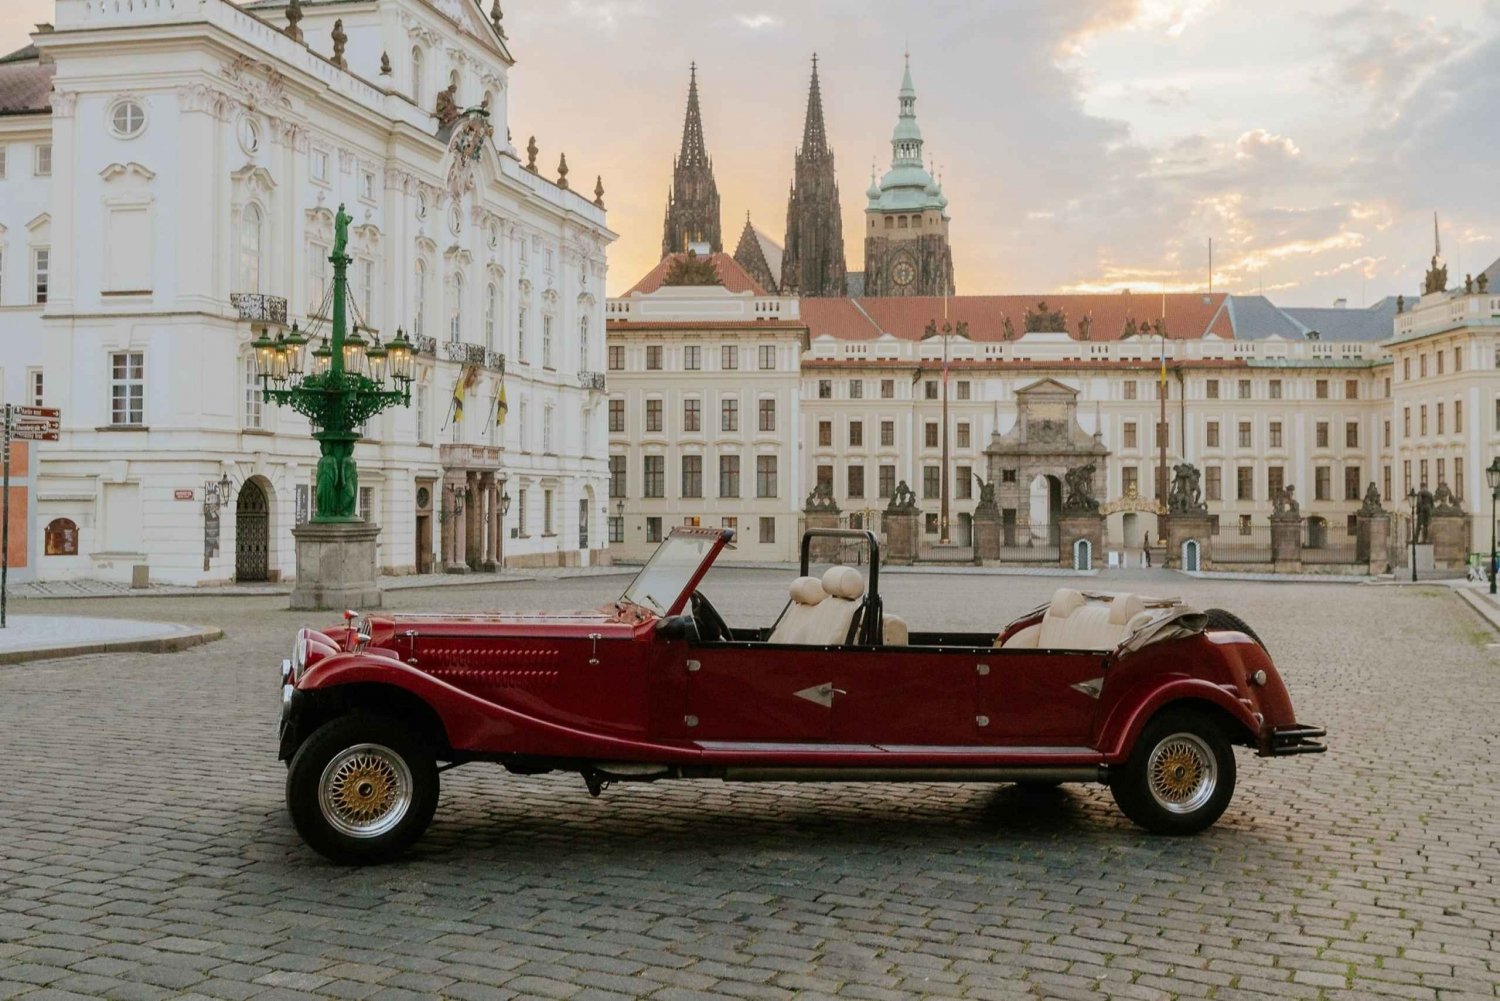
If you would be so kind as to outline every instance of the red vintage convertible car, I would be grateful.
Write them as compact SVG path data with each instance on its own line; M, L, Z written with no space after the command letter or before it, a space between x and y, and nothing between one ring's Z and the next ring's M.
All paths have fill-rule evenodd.
M1225 811L1235 787L1235 743L1269 756L1323 751L1323 730L1298 724L1277 669L1250 628L1226 612L1196 612L1175 601L1059 589L1051 601L1004 626L973 632L918 632L885 609L879 593L879 547L869 532L812 531L802 540L802 571L777 622L762 628L731 628L698 586L733 532L678 528L616 602L596 612L362 616L348 613L342 628L301 631L282 670L281 759L288 761L287 802L295 826L310 846L339 863L391 860L419 838L435 813L441 770L468 762L492 761L519 775L574 770L594 795L611 782L711 777L731 781L1106 782L1125 815L1153 832L1180 834L1205 830ZM809 577L809 546L823 536L853 537L869 549L868 582L856 567L838 566Z

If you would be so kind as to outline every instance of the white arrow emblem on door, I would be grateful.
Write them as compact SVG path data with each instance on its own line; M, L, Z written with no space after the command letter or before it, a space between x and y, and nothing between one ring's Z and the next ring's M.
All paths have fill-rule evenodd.
M844 691L833 687L832 681L824 684L794 692L795 697L802 698L826 708L831 708L833 703L833 695L838 694L848 694Z

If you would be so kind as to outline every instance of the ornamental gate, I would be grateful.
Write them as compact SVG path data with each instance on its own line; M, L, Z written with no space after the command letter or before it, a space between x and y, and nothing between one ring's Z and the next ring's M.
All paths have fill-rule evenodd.
M236 580L240 582L263 581L268 580L269 530L269 505L267 496L262 487L252 480L244 483L238 495L236 507Z

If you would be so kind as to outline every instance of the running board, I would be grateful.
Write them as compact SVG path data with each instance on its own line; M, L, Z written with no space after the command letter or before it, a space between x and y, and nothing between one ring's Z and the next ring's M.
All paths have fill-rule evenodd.
M1056 767L962 767L952 768L930 767L803 767L793 766L731 767L724 769L723 780L734 782L951 782L970 783L993 782L1108 782L1108 767L1103 765Z

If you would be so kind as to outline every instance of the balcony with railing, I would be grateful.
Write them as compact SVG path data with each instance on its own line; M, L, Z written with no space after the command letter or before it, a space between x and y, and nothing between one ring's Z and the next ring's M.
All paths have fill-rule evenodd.
M229 302L236 310L240 319L254 323L275 324L285 326L287 322L287 300L283 297L275 296L262 293L231 293Z
M506 356L501 352L490 350L481 345L458 341L432 342L430 345L422 342L432 340L426 337L418 342L421 350L426 354L430 348L433 356L461 364L490 369L503 374L506 370Z
M606 374L601 372L580 371L579 376L580 383L586 390L602 392L606 389Z

